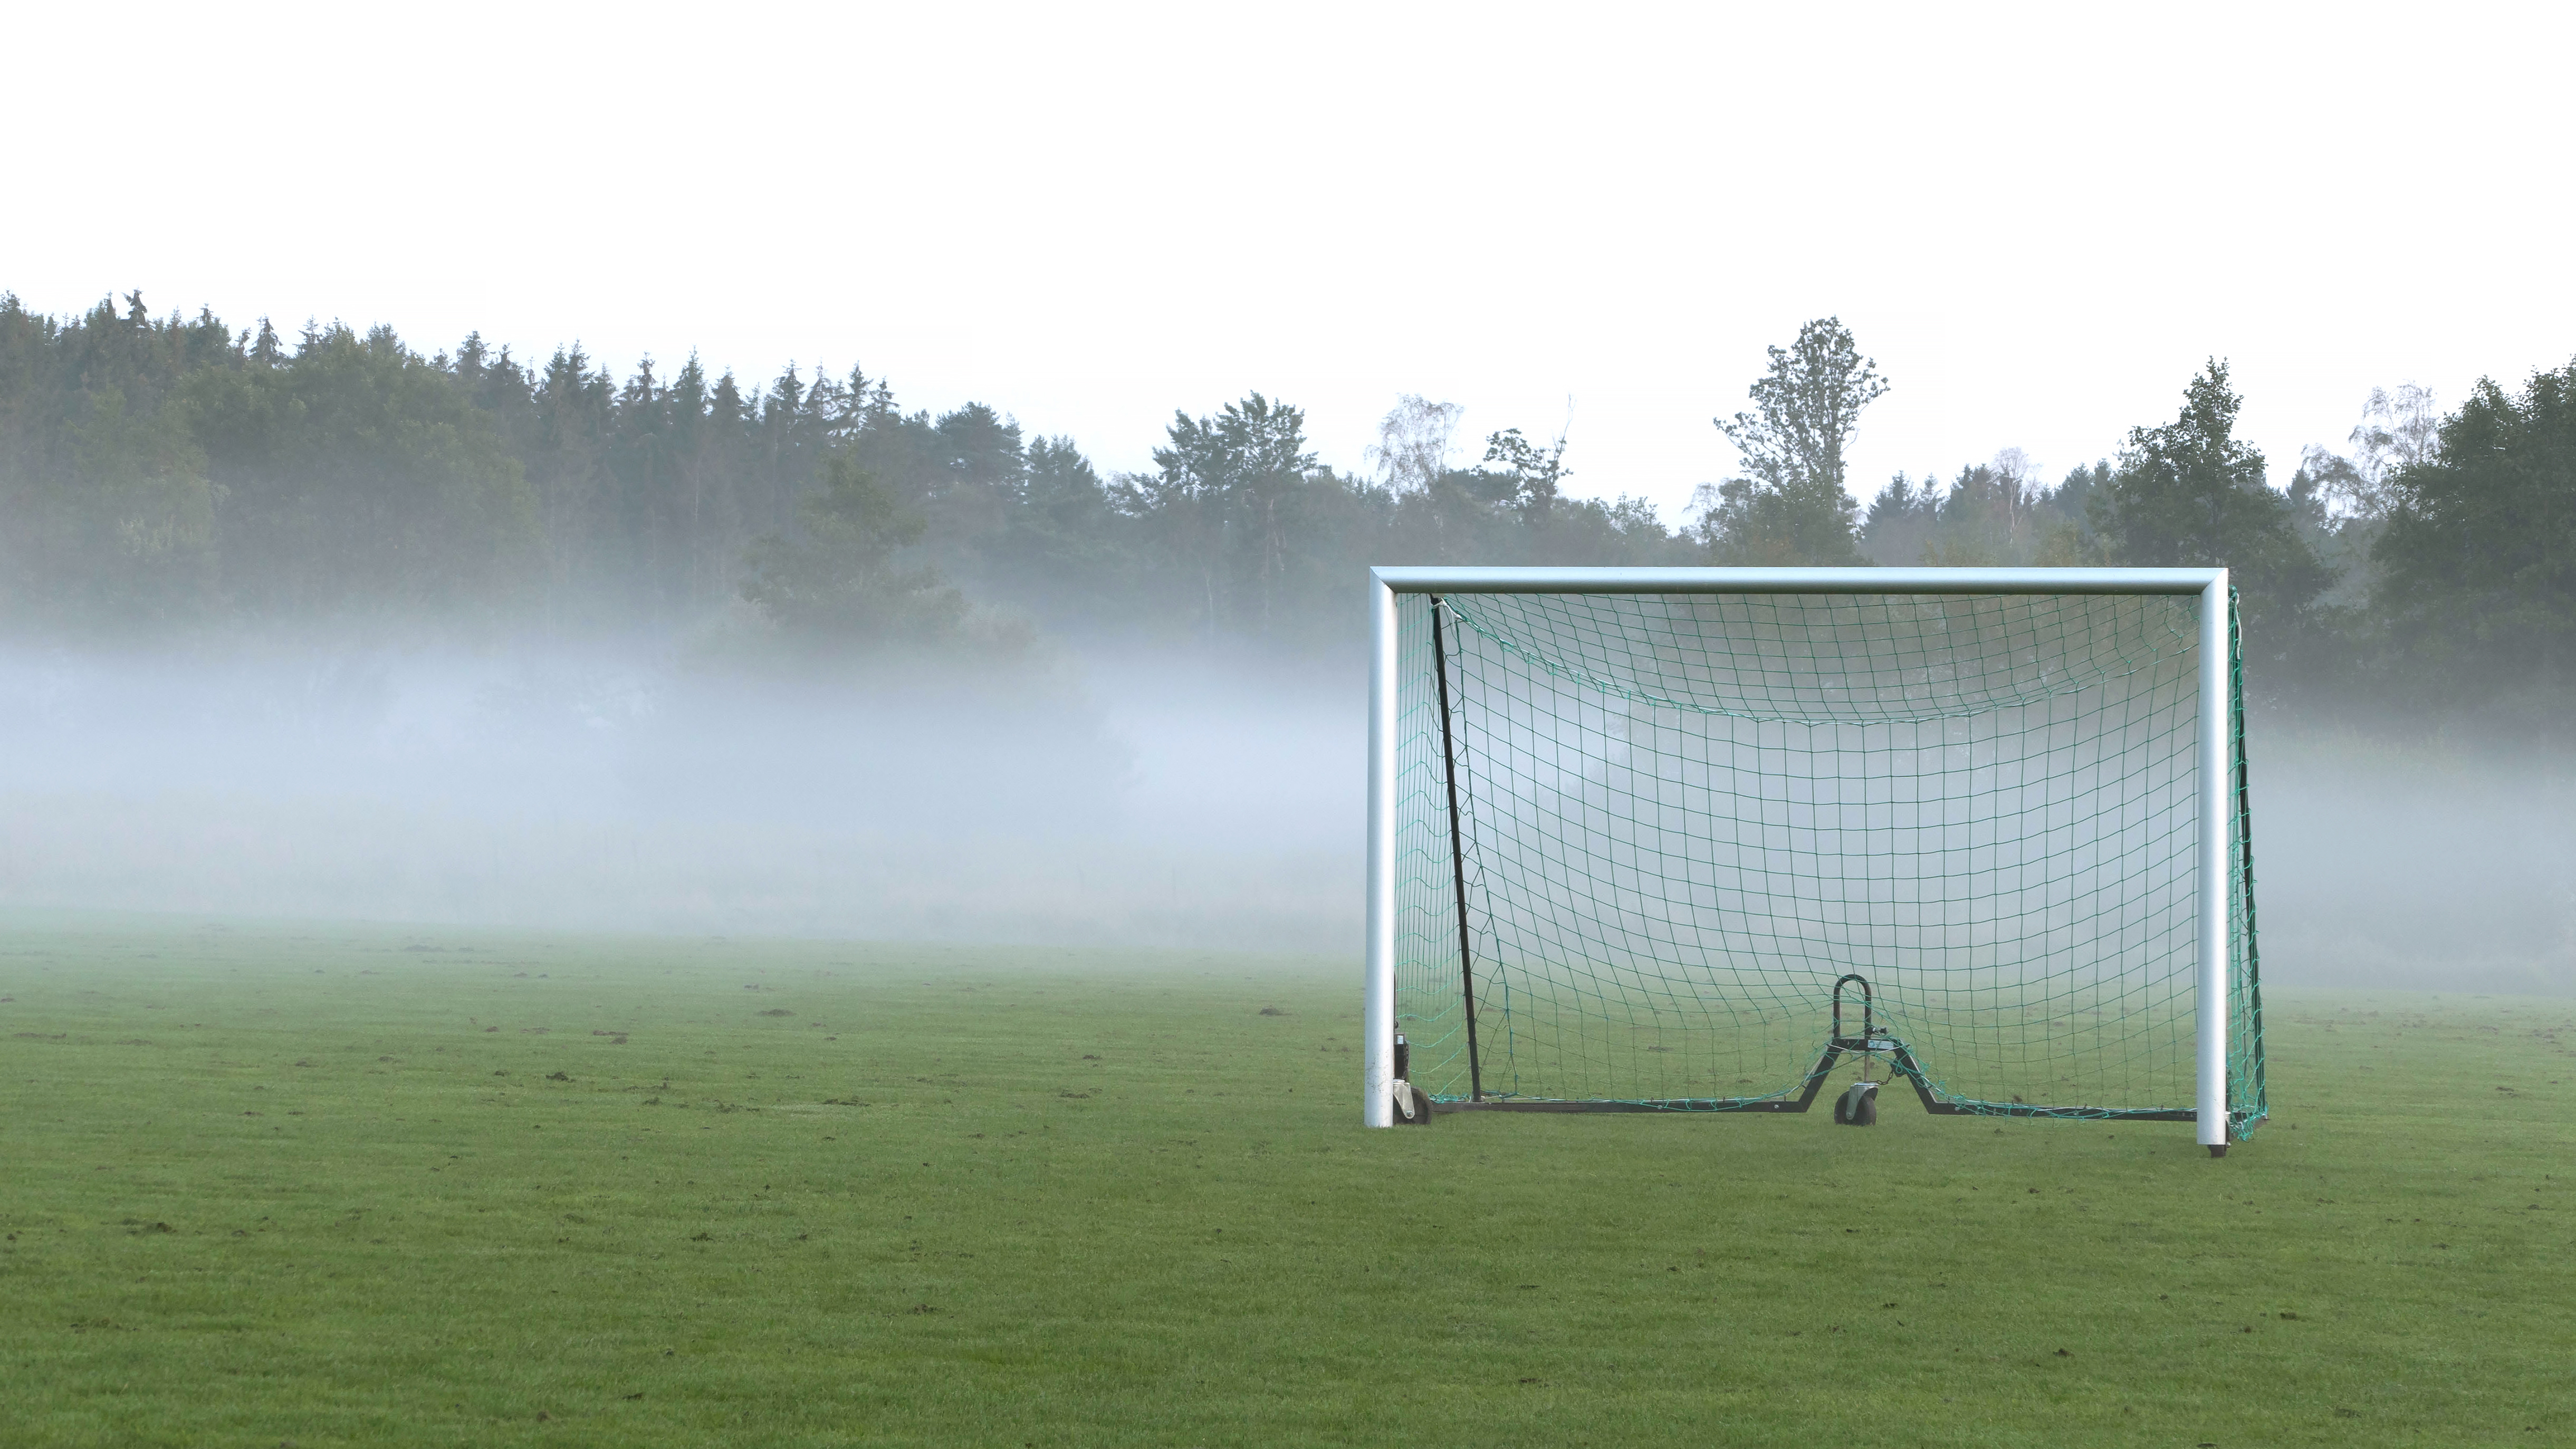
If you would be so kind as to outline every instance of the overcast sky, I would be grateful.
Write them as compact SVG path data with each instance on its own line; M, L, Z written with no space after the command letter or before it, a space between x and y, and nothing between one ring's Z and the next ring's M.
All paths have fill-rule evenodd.
M2213 353L2234 363L2250 435L2283 483L2303 443L2342 443L2371 386L2421 381L2450 403L2481 373L2511 382L2576 355L2565 65L2576 41L2565 7L1318 6L558 6L23 7L13 14L0 287L52 312L137 288L157 312L208 304L228 320L387 322L427 351L477 329L528 354L576 339L622 374L646 353L767 377L787 362L887 376L908 408L988 401L1036 431L1070 434L1106 468L1142 467L1175 407L1203 413L1254 388L1305 406L1325 461L1352 468L1400 392L1465 404L1463 434L1570 427L1577 491L1648 495L1668 518L1733 459L1712 425L1805 318L1838 313L1896 387L1862 419L1854 486L2024 448L2052 474L2112 452L2127 427L2169 418L2193 369Z

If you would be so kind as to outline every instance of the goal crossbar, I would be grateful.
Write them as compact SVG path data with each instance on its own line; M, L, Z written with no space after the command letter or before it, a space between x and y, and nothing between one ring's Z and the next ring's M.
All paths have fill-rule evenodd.
M2222 1154L2229 1139L2229 869L2232 774L2233 611L2228 570L2223 568L2063 569L1556 568L1551 567L1373 567L1370 580L1363 1123L1373 1127L1394 1125L1398 708L1398 599L1404 595L1486 594L2127 595L2198 596L2198 727L2194 750L2196 809L2195 1107L2185 1110L2117 1111L1938 1104L1918 1075L1914 1081L1928 1108L2010 1115L2112 1116L2196 1122L2199 1142ZM1794 1111L1805 1104L1780 1096L1624 1102L1487 1101L1479 1099L1441 1107L1557 1111ZM1831 1061L1831 1049L1805 1084L1810 1098ZM1444 731L1448 705L1446 672L1441 679ZM1463 895L1457 905L1463 940L1466 910Z

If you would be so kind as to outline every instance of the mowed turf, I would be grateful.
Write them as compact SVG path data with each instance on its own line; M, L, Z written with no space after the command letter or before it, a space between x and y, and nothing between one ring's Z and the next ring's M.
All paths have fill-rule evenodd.
M2274 1124L2218 1162L2181 1126L1929 1119L1896 1097L1868 1131L1806 1117L1446 1117L1427 1130L1358 1128L1355 967L1297 959L128 923L9 928L0 962L0 1444L30 1445L1625 1444L2576 1444L2576 1007L2561 999L2273 994Z

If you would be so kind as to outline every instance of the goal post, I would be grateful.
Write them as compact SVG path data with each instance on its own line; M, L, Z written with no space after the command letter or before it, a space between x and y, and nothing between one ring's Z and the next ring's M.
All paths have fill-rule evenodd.
M1436 1111L1801 1111L1841 1054L1884 1060L1935 1113L2192 1122L2215 1155L2266 1115L2236 608L2226 569L1850 569L1414 567L1371 570L1363 1123L1394 1125L1399 1032L1417 1088Z

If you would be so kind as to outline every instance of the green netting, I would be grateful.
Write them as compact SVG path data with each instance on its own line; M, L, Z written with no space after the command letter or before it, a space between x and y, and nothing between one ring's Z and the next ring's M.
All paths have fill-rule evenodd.
M1399 599L1396 1008L1417 1083L1437 1098L1542 1101L1740 1105L1795 1096L1828 1037L1832 983L1849 972L1869 979L1882 1026L1909 1043L1935 1091L1969 1110L2094 1116L2186 1112L2195 1105L2197 600L2188 596L2034 596L1463 594ZM2236 743L2231 862L2231 1115L2240 1134L2262 1117L2263 1083L2240 711L2232 698ZM1432 621L1439 607L1460 829L1454 858ZM1476 1044L1471 1065L1465 1001L1472 980Z

